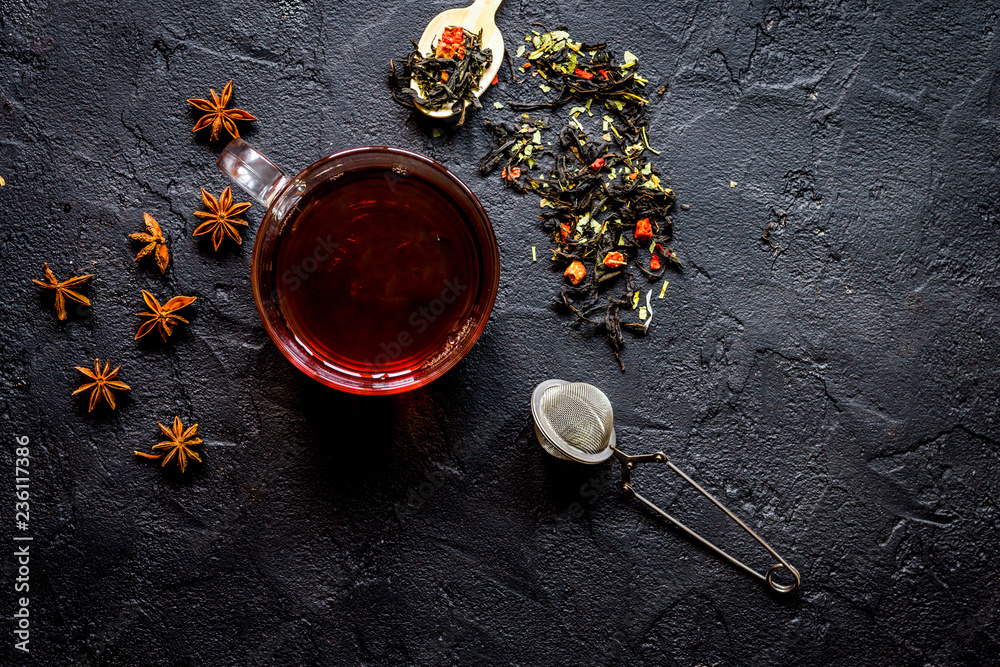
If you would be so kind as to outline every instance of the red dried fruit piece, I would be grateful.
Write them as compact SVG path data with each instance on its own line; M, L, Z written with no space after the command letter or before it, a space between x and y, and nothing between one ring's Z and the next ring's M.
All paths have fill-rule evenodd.
M587 72L577 67L574 71L575 75L585 79L589 80L593 78L593 73Z
M504 167L501 173L502 179L509 180L514 180L520 177L521 171L519 167Z
M571 284L575 285L579 285L586 276L586 269L583 263L578 260L574 260L565 270L563 275L568 279Z
M605 159L602 157L598 157L590 166L590 168L595 171L599 171L603 167L605 163Z
M661 269L662 265L659 256L653 253L650 260L650 269L654 271Z
M452 58L460 60L464 58L465 54L465 37L463 28L458 26L446 27L437 43L435 51L435 57L440 58Z
M460 26L450 26L445 28L442 34L441 40L447 43L458 44L464 43L464 29Z
M606 254L603 260L604 265L610 268L618 268L624 266L626 262L623 254L617 250Z
M562 223L560 226L560 240L565 243L569 237L571 228L569 223Z
M644 218L637 221L634 236L637 242L645 243L651 241L653 234L649 218Z

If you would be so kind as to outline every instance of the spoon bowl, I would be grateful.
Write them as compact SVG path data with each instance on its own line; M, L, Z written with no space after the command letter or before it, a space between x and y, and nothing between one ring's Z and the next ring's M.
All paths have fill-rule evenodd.
M502 0L476 0L469 7L446 10L433 18L426 27L418 43L418 47L421 53L432 53L434 41L442 35L446 27L459 26L473 33L478 33L481 29L483 49L488 48L492 50L492 61L490 66L484 73L475 92L476 97L480 97L488 88L498 72L505 53L503 38L495 23L495 14ZM449 107L434 109L421 105L418 101L417 106L425 115L436 118L448 118L460 112ZM410 87L420 93L419 88L416 82L411 80ZM470 103L464 100L463 104L466 108Z

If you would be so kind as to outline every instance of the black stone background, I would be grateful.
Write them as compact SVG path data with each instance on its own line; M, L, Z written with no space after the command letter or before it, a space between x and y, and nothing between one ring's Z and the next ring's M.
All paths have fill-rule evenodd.
M435 138L387 98L386 65L445 3L0 0L0 187L3 421L1 553L12 551L14 434L31 437L31 654L12 650L15 563L9 554L2 561L3 664L160 665L759 665L782 664L901 665L999 664L998 476L998 315L1000 236L1000 18L993 2L505 2L497 18L512 51L532 21L569 25L575 37L634 51L647 78L670 89L649 108L656 160L689 210L676 213L676 248L687 268L672 277L647 339L629 339L622 373L601 340L577 332L548 302L560 279L548 266L534 198L516 196L474 168L487 142L481 120L512 117L491 105L513 97L507 74L460 132ZM248 279L251 244L263 209L252 207L247 244L215 254L192 238L201 185L217 193L227 184L213 165L219 148L190 133L195 117L183 100L235 79L236 104L261 118L245 135L292 172L334 149L367 144L398 145L441 160L477 193L494 222L503 256L500 291L490 324L467 358L443 378L418 391L379 400L354 397L321 387L291 367L267 338L254 309ZM556 461L541 450L529 430L528 398L535 383L551 377L594 382L610 395L625 451L664 450L758 529L803 572L801 592L781 599L689 542L616 489L617 470ZM662 469L637 472L639 488L762 569L773 561ZM181 477L134 458L175 414L202 425L205 464ZM192 322L166 346L133 342L142 287L162 296L197 295ZM117 412L90 413L70 393L94 356L115 360L133 390ZM61 277L91 271L93 309L59 324L47 298L30 283L47 261ZM166 276L132 260L144 210L158 218L170 242L172 261ZM778 252L759 240L771 220Z

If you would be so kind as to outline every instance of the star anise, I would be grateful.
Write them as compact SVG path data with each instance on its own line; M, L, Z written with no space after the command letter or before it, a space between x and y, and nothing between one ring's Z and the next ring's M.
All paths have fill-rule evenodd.
M240 136L234 121L253 121L258 119L244 110L234 108L230 110L226 108L232 96L232 79L223 90L221 96L217 95L214 89L210 89L211 100L198 98L188 99L187 102L200 110L207 112L196 124L192 131L196 132L207 127L211 126L210 140L214 141L218 139L220 128L224 127L231 136L236 138Z
M239 244L243 243L241 237L234 225L248 226L248 222L235 218L250 208L251 202L246 202L234 204L231 188L227 186L217 200L203 188L201 190L202 200L209 212L195 211L194 215L207 219L196 228L193 234L195 237L211 233L213 246L216 252L227 235Z
M95 359L95 365L93 371L83 367L75 366L77 370L93 381L84 384L74 391L73 396L91 389L88 411L92 411L103 397L113 410L116 406L114 396L110 389L128 391L131 387L116 379L122 366L117 366L114 370L110 370L110 361L106 360L103 370L100 368L100 359Z
M81 286L91 279L92 274L73 277L61 282L57 278L45 262L43 269L46 281L34 279L31 280L44 289L55 289L55 307L58 319L67 320L66 298L76 301L85 305L90 305L89 299L70 288Z
M181 473L185 472L189 457L201 463L200 455L191 449L204 441L196 437L198 430L198 423L185 430L179 417L175 417L172 428L168 428L161 423L157 423L161 432L167 439L152 446L152 450L169 450L163 454L152 454L134 450L135 455L148 459L162 461L161 465L165 466L173 460L180 467Z
M146 244L135 257L136 262L143 258L152 254L155 258L158 267L164 274L169 262L169 252L159 224L152 216L144 212L143 214L147 233L141 232L130 234L129 238Z
M175 312L193 303L197 297L183 296L177 296L171 299L161 306L155 297L148 291L142 290L143 299L151 312L137 313L138 316L149 318L139 328L135 336L136 340L151 332L156 327L164 341L172 334L173 327L178 323L188 323L187 319L175 314Z

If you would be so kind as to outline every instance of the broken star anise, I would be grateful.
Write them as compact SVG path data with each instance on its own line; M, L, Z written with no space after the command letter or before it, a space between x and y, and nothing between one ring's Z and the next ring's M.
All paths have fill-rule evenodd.
M202 200L209 212L197 211L193 214L207 220L196 228L193 234L195 237L211 233L214 250L218 250L224 238L228 236L239 244L243 243L241 237L234 225L248 226L247 221L236 218L250 208L251 202L246 202L234 204L231 188L227 186L217 200L203 188L201 190Z
M157 423L161 432L167 439L152 446L152 450L169 450L164 454L152 454L134 450L135 455L152 460L162 460L161 465L165 466L173 460L180 467L181 473L185 472L189 458L201 462L200 456L192 448L202 443L201 439L196 437L198 430L198 423L185 430L179 417L175 417L172 428L168 428L161 423Z
M43 266L45 281L35 279L31 280L44 289L55 289L55 307L58 319L67 320L66 299L70 299L86 305L90 305L89 299L70 288L79 287L91 279L92 274L73 277L61 282L57 280L46 262Z
M83 384L71 394L76 395L91 389L88 411L92 411L103 397L112 409L116 407L114 395L111 390L127 391L131 388L126 384L116 379L122 366L117 366L114 370L110 370L110 361L106 360L103 370L101 368L99 359L95 359L95 365L93 370L78 366L74 368L93 381Z
M177 296L171 299L161 306L155 297L148 291L142 290L143 299L151 312L143 312L136 315L148 318L139 328L135 336L136 340L151 332L156 327L164 341L172 334L173 327L178 323L189 323L186 319L174 313L193 303L197 297L183 296Z
M138 261L147 256L155 256L156 264L164 274L169 262L169 252L159 224L152 216L144 212L143 215L147 232L139 232L128 235L130 239L142 242L146 244L137 254L134 261Z
M227 109L232 93L233 85L231 79L224 88L221 95L217 95L214 89L210 89L211 100L196 98L188 99L187 102L206 113L195 125L191 131L195 132L211 126L210 140L214 141L218 138L220 129L224 127L227 132L234 138L239 138L239 133L234 121L253 121L258 119L246 111L237 108Z

